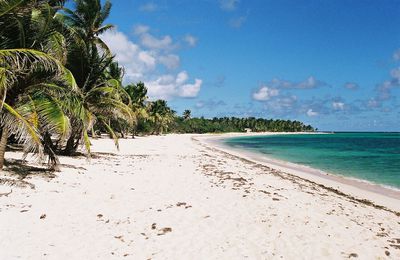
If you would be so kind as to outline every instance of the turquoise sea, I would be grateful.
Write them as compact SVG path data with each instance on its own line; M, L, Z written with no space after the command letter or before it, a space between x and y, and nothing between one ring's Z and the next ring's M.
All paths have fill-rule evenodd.
M261 136L237 137L224 140L225 144L238 148L250 150L256 152L261 153L271 158L279 159L299 164L305 165L331 173L366 180L375 183L393 187L400 189L400 133L335 133L331 134L304 134Z

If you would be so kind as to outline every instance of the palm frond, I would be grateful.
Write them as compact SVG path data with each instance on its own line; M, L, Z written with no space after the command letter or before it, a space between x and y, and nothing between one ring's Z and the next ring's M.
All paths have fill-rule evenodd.
M56 59L50 55L37 50L29 49L4 49L0 51L0 65L4 67L11 68L15 70L33 70L38 68L43 69L50 72L55 72L61 74L66 70L61 63Z
M32 100L36 111L41 120L42 128L51 133L58 135L59 139L63 140L69 135L70 131L70 127L69 118L65 114L61 106L59 101L49 98L37 98Z
M119 143L118 138L111 126L107 123L106 122L105 120L101 119L98 120L105 126L105 127L109 133L111 138L114 140L114 143L117 148L118 151L119 149Z
M110 13L112 5L110 1L108 0L104 3L102 10L100 12L99 19L98 19L100 24L104 22L108 17Z
M65 64L67 58L66 53L67 43L65 37L60 32L56 32L51 34L48 38L46 42L46 48L48 51L48 53L57 59L63 64Z
M96 34L99 35L103 34L105 32L114 28L115 26L111 24L107 24L97 29L96 30Z
M6 97L7 89L7 88L11 83L14 80L10 71L7 69L3 67L0 67L0 103L1 101L0 108L0 112L2 108L2 101L3 103Z
M16 8L21 5L21 4L25 2L25 0L0 0L0 17L11 12Z
M18 139L23 142L25 152L34 152L38 153L41 158L43 155L43 150L41 140L39 135L36 129L16 110L7 104L8 103L3 102L3 107L7 113L2 113L2 127L7 127L10 134L15 134Z
M84 146L86 150L88 156L90 156L91 152L90 144L90 140L88 134L88 130L86 129L87 130L83 130L83 138L82 136Z
M104 41L99 38L96 38L94 41L96 45L100 47L100 49L102 49L105 53L106 55L110 57L111 55L112 57L112 53L108 46Z

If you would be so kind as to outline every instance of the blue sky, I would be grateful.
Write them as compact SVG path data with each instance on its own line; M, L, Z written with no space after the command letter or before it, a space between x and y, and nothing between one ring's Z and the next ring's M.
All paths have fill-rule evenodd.
M300 120L322 130L375 131L400 131L400 1L385 0L381 1L327 1L208 0L166 0L154 1L114 0L111 14L108 22L116 25L116 29L102 36L126 70L125 83L144 81L149 89L149 97L167 99L169 104L179 113L189 108L194 116L249 116Z

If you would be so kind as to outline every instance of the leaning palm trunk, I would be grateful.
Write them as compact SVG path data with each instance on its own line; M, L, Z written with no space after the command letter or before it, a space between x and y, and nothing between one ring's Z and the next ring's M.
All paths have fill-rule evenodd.
M56 151L56 147L53 143L50 133L46 132L43 136L43 143L44 151L48 156L48 164L52 170L57 171L59 171L60 170L59 165L60 163L58 158L55 152Z
M79 133L75 132L73 132L68 139L65 147L64 150L62 150L61 154L68 156L70 156L76 153L77 149L79 146L79 139L80 141Z
M0 165L0 170L2 169L4 165L5 151L6 149L8 136L8 132L6 128L2 128L0 131Z
M42 158L43 152L43 140L40 134L40 122L44 126L53 127L56 132L63 135L67 128L63 127L59 129L58 124L54 125L55 122L62 117L55 117L53 107L46 106L48 103L35 103L30 95L38 91L60 92L61 91L77 91L76 83L72 74L63 66L61 62L46 53L31 49L5 49L0 51L0 90L2 91L1 108L0 112L2 129L0 145L0 169L4 164L4 157L8 134L15 134L18 141L24 144L24 153L34 152L39 154L39 158ZM64 117L60 124L65 126L66 122ZM36 105L40 105L41 111L37 111ZM58 82L62 85L56 85L52 82ZM58 163L54 159L53 163ZM39 112L42 116L38 117Z

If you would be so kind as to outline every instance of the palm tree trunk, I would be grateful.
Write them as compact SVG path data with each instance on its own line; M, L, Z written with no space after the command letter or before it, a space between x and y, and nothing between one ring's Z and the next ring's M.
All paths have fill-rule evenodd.
M5 156L5 152L7 144L8 134L8 130L5 128L1 128L3 129L0 129L0 164L0 171L3 168L4 164Z
M56 147L53 143L51 139L51 136L47 131L44 135L44 139L43 144L45 151L45 153L49 155L48 163L51 169L55 171L60 171L59 165L60 163L58 158L55 152L56 151Z
M76 151L75 146L75 135L73 132L70 137L68 139L65 147L63 151L62 152L63 155L70 156Z
M97 137L96 132L95 134L94 126L91 127L92 138L96 139Z

